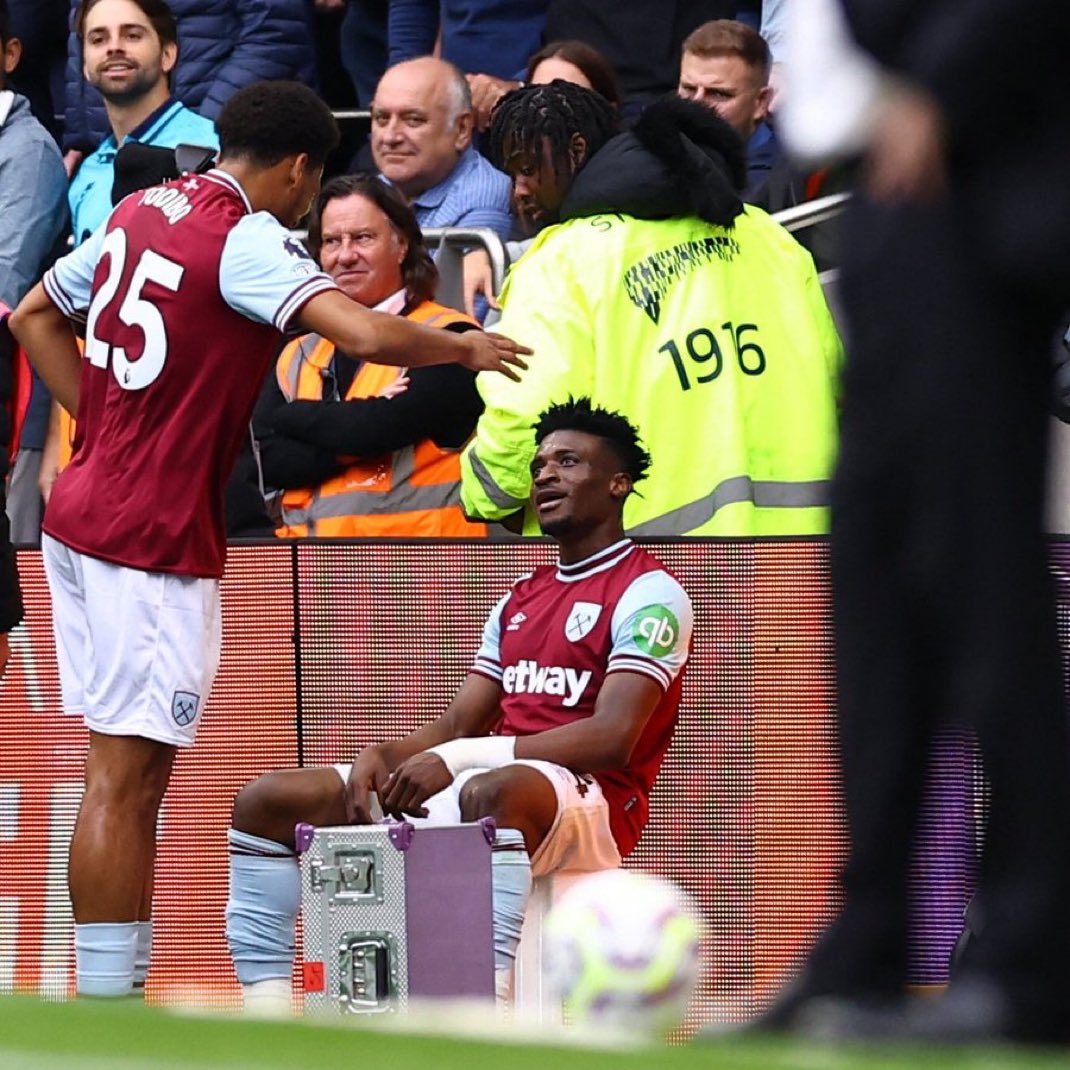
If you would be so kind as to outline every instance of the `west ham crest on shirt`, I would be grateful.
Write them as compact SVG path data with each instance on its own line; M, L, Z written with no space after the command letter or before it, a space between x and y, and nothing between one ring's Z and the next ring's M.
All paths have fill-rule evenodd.
M601 604L582 601L576 601L573 606L565 623L565 635L570 641L577 642L581 640L589 634L599 619L603 607Z

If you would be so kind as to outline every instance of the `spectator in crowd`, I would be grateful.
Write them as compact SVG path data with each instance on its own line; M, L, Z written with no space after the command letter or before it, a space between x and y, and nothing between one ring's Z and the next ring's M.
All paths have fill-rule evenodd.
M592 45L609 60L619 77L624 96L623 115L628 122L634 119L646 104L667 94L675 88L678 59L682 42L698 26L712 19L733 18L741 5L734 0L616 0L611 7L603 0L549 0L544 31L546 41L577 39Z
M754 29L736 20L715 20L700 26L683 42L678 95L713 108L745 140L747 160L747 180L742 199L770 212L778 212L823 194L842 191L849 182L849 169L845 166L807 170L793 164L782 150L768 119L773 92L769 82L772 56L764 40ZM821 269L836 263L838 220L807 228L796 237L810 250Z
M420 823L450 824L492 817L497 827L492 863L495 985L500 998L507 997L532 877L564 869L593 871L615 867L634 849L649 817L649 795L676 725L684 665L689 653L693 613L689 597L659 563L624 537L622 507L651 462L628 419L580 399L547 409L527 432L535 458L535 495L544 532L559 542L560 562L520 578L492 611L471 669L444 714L403 737L366 747L350 764L272 772L245 786L235 800L230 833L231 877L226 933L247 1008L290 1012L295 923L300 897L300 873L294 851L294 824L372 823L375 802L387 813ZM569 688L524 684L536 671L569 676ZM599 610L577 620L593 604Z
M264 79L292 79L315 85L315 64L305 0L167 0L178 31L171 43L176 43L182 63L172 71L171 91L175 98L207 119L214 120L227 100L238 89ZM83 79L85 35L81 28L84 5L72 0L72 7L80 7L68 45L64 149L68 151L69 169L73 172L82 153L91 151L109 136L113 124L99 93L103 89L91 77L87 85ZM152 9L163 7L162 0L156 0Z
M736 20L720 19L705 23L691 33L682 44L678 95L712 108L740 135L746 145L747 177L743 198L749 203L762 203L758 194L767 185L771 170L782 154L767 120L771 95L769 84L770 54L766 43L754 29Z
M58 141L64 102L62 87L68 35L67 27L71 0L8 0L12 34L22 42L22 60L19 73L15 80L15 89L27 98L35 116Z
M20 61L22 43L12 33L7 0L0 0L0 299L13 308L40 276L66 230L66 179L57 147L45 128L32 114L29 101L9 87L8 82Z
M12 309L38 279L58 249L67 230L66 178L58 148L49 133L31 112L29 101L8 87L7 82L20 63L21 42L13 33L7 0L0 0L0 302ZM7 503L14 542L37 542L41 509L37 482L48 419L49 398L41 383L34 376L30 409L19 439L19 448L13 468ZM8 538L4 531L0 545Z
M617 108L621 105L620 87L613 68L596 49L580 41L565 41L550 43L529 58L525 82L533 85L548 84L555 80L563 80L596 91ZM485 306L500 312L496 297L491 259L485 249L477 248L466 253L463 260L463 294L466 311L473 316L480 314L486 320ZM516 262L530 246L532 239L505 242L507 263Z
M547 84L558 79L580 85L599 93L618 109L622 102L619 81L611 63L596 49L585 42L573 40L551 42L529 57L526 73L523 81L527 84Z
M421 228L457 226L492 228L504 241L512 228L509 179L484 159L472 145L473 127L472 101L467 81L458 68L445 61L427 56L395 65L384 74L377 87L372 108L372 154L377 169L410 200Z
M103 96L110 131L80 166L69 187L69 198L74 245L82 244L105 220L113 208L117 155L122 147L134 143L172 148L182 143L218 148L218 140L213 123L185 106L171 94L171 80L178 58L177 27L173 13L165 0L83 0L76 10L75 23L87 83ZM40 467L39 487L46 504L72 436L70 417L53 404Z
M253 416L265 486L282 489L280 536L475 536L486 534L485 525L467 522L460 508L459 451L470 438L482 408L472 371L449 364L408 370L358 360L317 335L304 335L285 345ZM473 319L433 302L437 271L421 240L419 225L400 192L371 175L349 175L330 179L315 202L309 225L309 250L346 295L364 306L448 330L465 331L479 328Z
M166 0L83 0L77 10L75 25L87 83L103 96L108 126L105 136L81 165L71 183L69 196L75 245L82 243L107 217L111 210L115 155L127 141L170 147L183 143L219 147L213 123L182 104L171 92L172 75L178 60L177 24Z
M511 271L502 296L502 324L533 342L538 354L520 390L502 390L486 376L478 382L487 407L462 462L462 501L468 515L490 520L519 519L531 485L529 428L541 408L568 395L589 394L598 404L628 412L659 457L659 472L625 509L628 530L650 535L813 533L828 529L828 485L836 444L836 398L842 349L809 254L764 212L744 208L738 195L745 169L740 139L715 113L689 101L669 98L650 106L632 131L617 135L616 113L601 96L577 86L557 82L515 90L500 103L490 130L489 152L514 179L517 210L522 222L549 226ZM527 533L537 526L530 510L524 518Z
M440 39L440 56L466 74L470 83L477 130L485 129L494 106L505 92L519 84L529 56L541 47L548 0L391 0L389 7L388 38L391 64L432 53Z
M391 6L388 0L317 0L318 5L343 5L345 10L340 37L340 48L342 63L354 87L359 109L370 109L376 85L388 66L388 14ZM423 52L431 52L430 47Z
M0 675L5 669L9 655L8 633L22 618L22 604L5 503L8 468L19 401L16 378L30 374L20 359L6 321L11 308L35 282L64 227L63 175L57 148L43 126L32 116L28 100L7 87L7 79L19 64L22 43L13 35L7 0L0 0Z

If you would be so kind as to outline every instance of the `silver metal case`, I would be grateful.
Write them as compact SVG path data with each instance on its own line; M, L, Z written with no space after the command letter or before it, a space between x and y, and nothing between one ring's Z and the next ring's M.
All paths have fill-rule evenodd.
M408 822L388 822L373 826L297 827L297 848L301 851L305 1012L314 1015L373 1014L402 1012L413 998L494 998L494 966L491 909L491 853L494 836L493 822L444 826L417 826Z

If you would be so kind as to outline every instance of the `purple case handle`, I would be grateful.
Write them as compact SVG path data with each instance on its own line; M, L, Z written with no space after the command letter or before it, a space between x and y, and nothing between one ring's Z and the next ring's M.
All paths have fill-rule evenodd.
M415 831L415 827L412 823L405 821L389 824L388 835L391 842L396 849L403 852L407 851L412 843Z
M301 822L295 825L295 848L298 854L304 853L311 845L315 832L315 826Z

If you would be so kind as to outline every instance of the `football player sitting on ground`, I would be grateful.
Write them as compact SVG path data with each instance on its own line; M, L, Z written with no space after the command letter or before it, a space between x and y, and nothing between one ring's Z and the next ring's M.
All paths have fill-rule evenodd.
M615 867L634 848L648 819L648 797L676 724L683 668L690 646L692 611L689 597L658 561L624 537L623 504L651 463L630 422L583 399L548 407L536 424L532 495L542 529L560 544L559 565L540 567L518 580L492 611L471 670L443 715L404 738L367 747L348 765L272 772L245 786L236 797L230 841L231 885L226 932L248 1009L281 1014L289 1010L295 922L300 900L300 874L294 850L294 826L301 821L320 826L374 823L373 796L388 815L443 824L492 817L498 828L492 867L496 986L500 999L508 995L531 878L560 870L598 870Z

